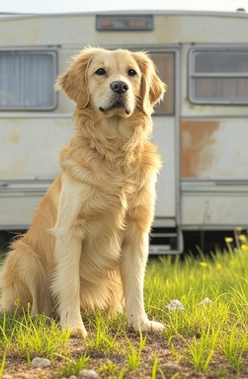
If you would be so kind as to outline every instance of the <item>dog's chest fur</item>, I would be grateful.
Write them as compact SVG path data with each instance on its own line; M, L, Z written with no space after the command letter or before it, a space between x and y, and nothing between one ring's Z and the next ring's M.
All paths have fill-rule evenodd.
M70 144L61 150L60 161L63 175L68 177L68 186L69 196L76 202L74 223L82 237L82 254L88 256L84 263L86 277L88 268L95 266L90 263L96 260L102 268L97 271L102 272L112 269L120 257L121 247L124 239L130 229L130 224L133 220L137 226L148 232L153 216L153 206L155 198L155 178L161 162L155 146L149 142L145 130L149 128L149 120L141 122L142 118L137 115L127 122L119 118L117 125L115 120L109 120L98 124L93 122L91 118L81 117L75 117L76 125L76 132ZM85 264L87 259L90 264Z

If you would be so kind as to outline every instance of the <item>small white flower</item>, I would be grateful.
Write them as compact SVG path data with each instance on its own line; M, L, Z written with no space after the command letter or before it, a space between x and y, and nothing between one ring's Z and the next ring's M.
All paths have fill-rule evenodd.
M201 305L205 305L214 303L213 302L213 301L206 297L206 298L199 303Z
M165 307L170 310L174 310L178 309L183 310L185 309L183 305L179 300L175 299L173 300L171 300L169 304Z

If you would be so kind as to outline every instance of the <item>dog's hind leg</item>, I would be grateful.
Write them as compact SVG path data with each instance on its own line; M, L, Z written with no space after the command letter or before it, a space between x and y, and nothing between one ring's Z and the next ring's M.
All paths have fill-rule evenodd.
M29 302L31 305L32 298L30 293L27 287L22 283L20 279L16 277L15 281L11 282L7 277L7 281L4 272L2 276L2 281L1 285L2 289L1 306L1 310L9 313L13 313L17 310L21 311L21 309L27 309Z
M9 253L5 261L1 270L0 282L0 286L2 290L2 294L1 305L3 310L12 313L17 309L21 311L22 309L27 310L28 307L31 307L31 314L34 315L45 311L47 315L50 307L42 304L41 299L46 297L40 295L44 292L44 286L46 285L46 281L44 275L39 259L29 246L25 246L25 244L20 241L18 241L13 244L14 249ZM50 298L48 295L48 301Z
M44 283L49 283L50 285L50 280L47 278L42 278L43 280L39 283L34 283L34 285L30 290L32 298L31 316L35 316L42 313L48 316L50 316L54 310L54 303L51 294L51 289Z
M10 313L14 312L16 308L26 307L28 303L32 301L30 292L27 286L23 281L20 274L20 265L22 258L22 254L18 251L14 250L10 252L1 269L0 286L2 291L2 295L1 302L2 309Z

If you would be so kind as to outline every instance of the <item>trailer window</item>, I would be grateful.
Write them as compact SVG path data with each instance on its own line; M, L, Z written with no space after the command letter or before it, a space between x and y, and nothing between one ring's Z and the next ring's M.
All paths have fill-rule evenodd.
M168 90L165 94L164 99L160 104L155 107L155 114L157 115L161 114L170 115L174 114L174 95L175 89L174 91L175 79L175 60L174 53L164 52L166 53L150 53L150 55L157 68L159 76L164 83L168 86Z
M50 110L55 108L56 104L56 95L53 90L53 87L56 76L56 53L51 51L47 52L19 51L0 51L0 109L5 110Z
M189 57L189 98L192 103L207 104L248 104L248 51L239 50L215 49L191 49Z

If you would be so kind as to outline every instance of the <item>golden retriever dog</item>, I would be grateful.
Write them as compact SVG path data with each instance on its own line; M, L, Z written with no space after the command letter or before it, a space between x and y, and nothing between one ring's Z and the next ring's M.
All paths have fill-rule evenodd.
M146 53L129 51L120 49L111 51L100 48L87 47L77 55L68 70L58 78L55 89L62 89L76 104L74 114L75 131L69 145L62 148L60 154L61 173L55 180L41 201L33 216L31 228L26 234L12 243L11 250L7 256L1 271L2 309L8 312L14 312L17 302L20 309L26 308L30 303L32 315L42 314L59 316L61 328L69 328L72 334L81 335L85 337L87 333L81 317L80 310L108 309L113 314L122 310L122 303L125 304L128 324L136 330L147 331L159 331L163 329L163 324L148 319L144 308L143 293L144 278L149 246L149 230L154 217L155 189L156 176L161 164L157 149L149 140L152 130L151 114L154 106L162 97L166 88L158 77L153 63Z

